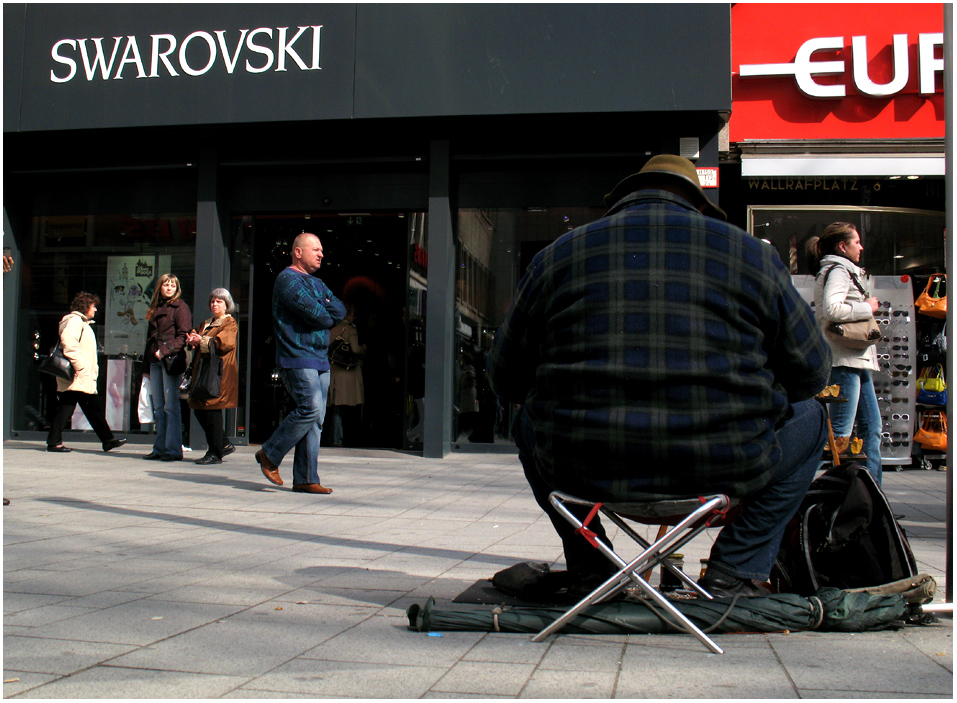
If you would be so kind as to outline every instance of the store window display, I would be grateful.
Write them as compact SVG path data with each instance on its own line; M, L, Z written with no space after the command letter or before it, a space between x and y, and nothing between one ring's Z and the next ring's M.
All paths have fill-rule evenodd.
M23 270L20 311L20 329L29 331L31 345L17 348L33 356L55 343L59 318L76 290L103 291L102 322L93 326L100 370L97 390L105 400L106 419L113 430L132 433L149 431L153 428L140 424L136 409L142 373L147 324L146 313L160 274L173 268L184 273L180 276L185 296L192 297L196 223L193 214L165 214L44 216L31 218L32 237L20 247ZM12 429L16 431L46 431L56 403L54 383L37 373L23 373L15 381ZM72 430L91 429L82 416L73 417Z

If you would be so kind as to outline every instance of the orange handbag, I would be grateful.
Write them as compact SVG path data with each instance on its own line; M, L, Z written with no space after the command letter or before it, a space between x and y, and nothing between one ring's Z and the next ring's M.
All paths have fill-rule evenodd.
M919 312L932 317L943 319L947 316L946 274L933 274L929 279L925 288L915 302L915 306ZM940 295L941 284L944 284L944 296Z
M941 410L929 410L924 412L921 421L920 427L913 437L914 441L922 445L925 450L930 450L946 452L948 444L947 433L947 420L945 412Z

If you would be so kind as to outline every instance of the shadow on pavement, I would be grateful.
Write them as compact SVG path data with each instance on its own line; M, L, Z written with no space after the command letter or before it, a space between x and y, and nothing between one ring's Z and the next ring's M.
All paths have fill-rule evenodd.
M467 559L471 561L499 565L510 565L517 561L515 557L486 554L460 550L442 549L410 545L353 539L339 535L319 535L290 530L246 525L153 511L103 505L67 497L36 498L37 502L65 504L81 509L163 521L230 532L270 537L301 542L307 542L389 552L399 552L421 556L457 559Z

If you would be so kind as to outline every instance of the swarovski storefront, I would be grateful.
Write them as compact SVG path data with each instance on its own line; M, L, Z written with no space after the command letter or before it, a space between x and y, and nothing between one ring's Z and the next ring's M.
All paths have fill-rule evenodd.
M730 8L726 5L4 5L4 244L16 263L4 279L4 437L40 438L55 401L52 381L37 373L35 356L55 344L57 323L77 290L93 291L104 301L95 327L101 355L99 387L112 427L146 443L152 430L138 415L146 307L157 277L168 270L179 277L196 325L207 317L206 298L213 287L228 287L240 308L240 405L226 416L230 435L236 443L262 443L288 408L274 371L270 300L273 280L288 261L289 243L302 230L317 233L325 248L321 278L355 310L360 339L369 349L363 364L366 397L347 434L347 445L419 449L438 458L453 449L507 447L509 412L483 387L484 354L530 256L556 236L603 213L602 196L655 153L686 151L703 168L718 167L718 135L730 109ZM202 446L203 433L193 428L191 447ZM693 51L673 39L693 36Z

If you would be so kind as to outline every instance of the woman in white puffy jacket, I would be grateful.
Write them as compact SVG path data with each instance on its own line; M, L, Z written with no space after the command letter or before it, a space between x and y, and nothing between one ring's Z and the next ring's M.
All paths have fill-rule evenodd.
M816 275L815 296L815 314L822 332L831 322L850 322L869 319L880 308L879 300L866 292L866 275L859 265L863 249L859 233L853 224L838 222L827 225L820 237L812 237L805 246L810 270ZM850 348L832 340L825 335L833 355L830 383L841 386L841 396L849 402L831 405L830 416L838 445L843 449L852 435L856 419L857 427L856 435L863 440L863 452L867 455L866 468L880 484L882 473L880 435L882 427L882 419L873 382L873 374L879 372L876 345L862 349Z
M47 442L47 452L68 452L72 450L62 445L62 433L78 404L101 442L104 452L124 445L126 438L115 438L106 420L104 406L97 393L98 364L96 339L90 324L96 313L100 300L97 295L81 291L75 296L71 305L71 312L63 317L59 324L59 337L62 350L74 369L74 377L71 382L57 377L58 405L53 416Z

